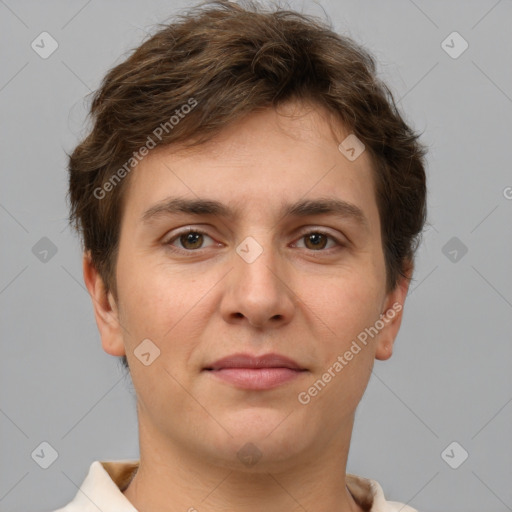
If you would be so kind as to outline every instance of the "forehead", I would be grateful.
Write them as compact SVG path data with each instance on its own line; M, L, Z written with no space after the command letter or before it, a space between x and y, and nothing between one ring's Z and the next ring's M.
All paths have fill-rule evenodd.
M351 133L331 114L316 105L295 103L250 114L225 128L209 142L190 148L178 144L156 147L134 168L125 195L126 213L134 220L141 218L147 210L171 195L192 199L205 198L214 199L232 205L232 210L262 213L262 206L289 204L319 196L341 199L360 207L369 219L375 221L376 208L373 179L372 161L366 151L352 162L337 147Z

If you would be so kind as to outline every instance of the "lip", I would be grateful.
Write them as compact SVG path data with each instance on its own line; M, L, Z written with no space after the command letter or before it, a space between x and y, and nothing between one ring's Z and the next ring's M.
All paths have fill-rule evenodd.
M242 389L250 389L257 390L270 389L291 381L303 374L306 370L293 360L280 354L271 353L259 356L254 356L247 354L233 354L216 361L203 369L214 377Z
M270 353L258 356L253 356L249 354L238 353L219 359L207 367L206 370L217 370L229 368L245 368L251 369L274 368L286 368L294 370L303 370L297 362L285 356L274 353Z

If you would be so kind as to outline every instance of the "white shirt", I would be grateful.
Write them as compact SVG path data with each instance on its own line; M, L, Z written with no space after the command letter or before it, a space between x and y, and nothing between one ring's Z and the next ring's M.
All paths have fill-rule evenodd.
M86 477L73 500L66 506L53 512L99 512L138 512L122 492L128 485L139 464L139 460L121 460L117 461L93 461ZM382 488L376 481L349 474L346 474L346 485L357 503L365 510L372 512L417 512L415 509L397 502L386 501Z

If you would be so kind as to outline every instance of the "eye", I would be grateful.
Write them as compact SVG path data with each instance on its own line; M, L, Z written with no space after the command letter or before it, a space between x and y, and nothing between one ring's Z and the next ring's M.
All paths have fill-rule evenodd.
M333 247L343 245L338 240L328 233L318 230L314 230L303 234L299 240L304 240L304 248L315 251L320 251L325 249L329 249ZM327 248L329 240L335 243ZM297 246L298 242L294 245Z
M199 229L189 228L186 230L176 233L163 244L174 250L189 252L197 251L216 244L216 242L206 233ZM342 243L329 233L316 229L302 234L298 241L293 244L294 247L305 248L312 251L321 251L331 249L337 246L344 246ZM209 245L204 245L207 239L211 240ZM301 246L301 243L305 244Z
M187 251L192 251L204 248L205 239L210 239L213 243L213 239L204 232L200 230L196 229L189 228L188 230L176 234L169 239L165 244L177 249Z

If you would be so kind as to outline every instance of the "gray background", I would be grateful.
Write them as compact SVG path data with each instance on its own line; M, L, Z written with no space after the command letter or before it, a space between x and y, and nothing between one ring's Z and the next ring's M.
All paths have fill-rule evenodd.
M408 119L431 148L428 158L429 219L394 356L387 362L377 362L366 394L358 410L348 471L379 480L389 499L406 502L424 512L494 512L512 510L512 346L510 342L512 302L511 241L512 178L510 159L512 113L511 0L447 1L394 0L385 2L324 0L320 3L292 1L291 6L320 16L327 11L336 28L373 51L382 77L389 83ZM175 1L28 1L0 0L0 74L1 158L0 221L2 240L0 275L0 309L2 332L0 403L1 454L0 461L0 511L45 511L65 504L74 496L93 459L138 458L138 446L134 394L129 378L125 378L117 360L102 351L88 295L83 285L79 242L66 225L66 154L84 133L85 96L99 85L102 75L145 37L144 33L188 3ZM48 59L42 59L30 46L43 30L49 32L60 46ZM59 453L56 461L44 471L30 455L45 440ZM453 470L440 455L454 440L469 453L468 460ZM457 59L448 55L441 43L456 30L470 45ZM45 236L58 251L41 262L37 244ZM452 466L461 461L462 447L448 452ZM452 52L461 49L460 40L448 41Z

